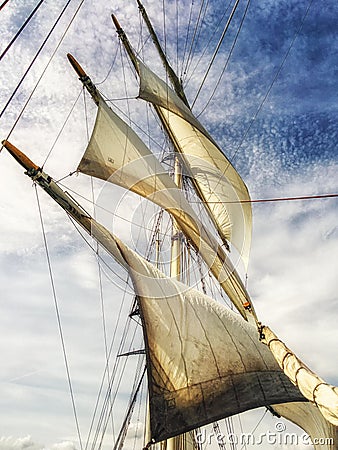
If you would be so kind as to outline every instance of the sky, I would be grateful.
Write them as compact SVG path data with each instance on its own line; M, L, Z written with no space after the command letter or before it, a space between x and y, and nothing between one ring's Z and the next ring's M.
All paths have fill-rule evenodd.
M194 106L194 112L232 161L245 181L253 199L337 193L337 92L337 24L338 8L336 1L313 2L301 27L308 1L254 1L250 3L242 29L225 71L218 81L235 35L235 26L230 28ZM0 282L1 288L0 393L0 449L79 449L68 389L37 204L35 189L21 169L3 150L0 155ZM338 338L337 257L338 253L337 198L329 199L254 204L252 249L248 273L248 288L259 316L320 376L337 386L337 344ZM150 42L143 47L140 35L141 20L134 2L90 2L86 0L55 54L9 139L39 165L47 159L44 169L58 180L75 169L85 148L95 115L95 107L87 98L85 108L80 84L64 56L70 51L77 58L104 94L145 129L147 116L141 100L131 100L128 104L120 99L137 96L136 86L126 59L121 67L118 40L110 18L112 11L116 14L134 46L158 75L163 74L162 66ZM105 362L97 260L63 212L41 191L40 200L80 424L81 433L86 434ZM187 61L191 42L186 43L187 30L193 36L194 26L189 24L190 2L180 1L178 28L175 1L167 2L165 17L157 0L144 2L173 66L182 76L189 101L193 102L221 32L215 27L224 10L224 2L210 1L195 46L191 48L194 58ZM34 18L1 61L1 83L0 100L2 109L60 12L59 5L51 0L43 3ZM55 49L80 2L72 2L0 121L1 140L6 138ZM123 321L118 322L118 309L127 314L130 299L124 299L119 277L122 273L113 262L112 271L102 265L102 275L108 338L123 331ZM10 0L1 11L0 43L3 50L35 5L33 1ZM66 179L67 186L87 197L91 196L89 180L80 175ZM111 204L119 204L119 213L131 214L127 207L133 200L116 189ZM130 379L126 377L126 384L116 409L122 409ZM199 2L195 0L191 23L197 23ZM250 428L261 412L252 419L244 417L245 424ZM128 238L128 229L121 228L121 238ZM158 147L141 131L156 152ZM64 120L72 109L70 119L63 128Z

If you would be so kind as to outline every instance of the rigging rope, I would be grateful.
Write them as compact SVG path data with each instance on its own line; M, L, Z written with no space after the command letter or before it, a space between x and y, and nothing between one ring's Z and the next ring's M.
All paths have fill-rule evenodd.
M182 68L180 76L182 79L184 74L185 75L183 68L186 55L187 48L190 30L191 23L192 19L192 15L193 1L191 3L189 17L188 25L187 30L184 47L182 62Z
M81 90L78 95L73 104L70 110L55 139L41 167L43 169L52 152L60 137L77 103L81 95L82 91L83 90ZM75 171L68 175L67 176L67 177L72 175L73 174L77 172ZM63 179L66 178L65 176Z
M228 201L221 202L219 201L209 201L206 203L211 204L221 204L254 203L277 202L284 201L307 200L317 199L330 198L338 198L338 193L333 193L335 194L328 194L310 195L306 196L286 197L273 198L263 199L252 199L248 200ZM199 203L197 202L192 202L195 203Z
M47 262L51 285L52 292L56 314L59 333L60 337L64 360L67 376L72 405L76 426L79 442L81 450L83 449L81 436L77 414L74 395L71 379L64 338L57 298L56 291L52 269L51 264L48 247L45 230L39 198L36 184L34 184L37 202L40 220L43 238L44 245L46 254Z
M295 33L280 65L267 91L258 107L247 128L233 155L232 155L231 159L235 160L234 159L247 136L252 126L261 110L262 110L263 106L267 99L277 79L283 68L287 58L297 38L301 31L308 14L314 0L309 0L309 2L303 17L299 26Z
M5 140L8 140L10 136L23 114L34 93L42 79L45 73L56 53L67 33L70 27L84 2L84 0L81 0L66 29L62 35L60 40L52 54L43 71L18 116L8 134ZM69 5L71 0L68 0L66 4L59 15L38 51L31 62L29 66L4 108L0 114L0 119L13 99L15 95L31 68L34 64L38 56L41 52L47 41ZM1 146L0 151L3 150Z
M210 103L212 99L215 94L218 87L221 81L225 71L227 67L234 50L236 44L247 14L248 9L250 4L250 0L248 0L246 6L245 10L243 15L239 26L234 40L231 47L227 58L220 75L208 100L202 109L197 116L198 117L203 113ZM194 104L198 96L198 94L197 94L194 101Z
M203 19L201 21L202 13L202 12L204 5L205 0L202 0L199 11L198 16L194 30L188 55L186 63L184 70L184 74L188 72L188 68L190 65L192 54L196 45L197 39L196 37L198 28ZM205 15L205 10L204 13ZM199 32L198 35L199 37Z
M223 42L226 32L227 32L233 17L238 6L240 0L236 0L236 1L231 12L228 20L225 26L221 37L218 43L210 62L208 67L201 84L198 90L194 100L192 104L192 109L199 95L208 75L216 57L219 50Z
M0 12L8 2L10 0L6 0L1 4L0 8Z
M35 62L41 52L46 44L50 36L54 30L59 21L69 5L72 0L68 0L66 4L62 10L56 21L53 25L43 42L39 48L33 59L26 70L24 74L20 80L0 114L0 119L4 113L16 94L19 88L25 79ZM52 56L47 64L46 68L50 65L51 60L55 53L54 52ZM37 86L37 84L29 97L30 99ZM41 78L39 78L38 83L40 82ZM44 75L46 69L43 72ZM61 40L59 44L60 46ZM8 140L9 134L7 138ZM15 124L16 125L17 121Z
M2 59L6 54L12 45L20 35L26 26L30 21L37 11L41 5L45 0L40 0L40 1L31 13L23 24L10 42L7 46L3 52L0 56L0 62ZM0 9L1 10L4 5L2 5Z

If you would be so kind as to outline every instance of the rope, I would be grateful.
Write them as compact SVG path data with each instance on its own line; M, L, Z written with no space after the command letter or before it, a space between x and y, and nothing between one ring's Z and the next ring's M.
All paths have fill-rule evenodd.
M189 17L188 25L187 30L184 47L182 62L181 78L183 78L183 75L185 75L183 67L184 67L184 63L186 55L187 48L190 30L192 18L192 10L194 1L191 2Z
M202 13L204 5L205 0L202 0L199 10L198 16L194 30L192 38L188 55L186 63L184 70L184 73L187 73L189 69L190 63L192 59L192 55L195 47L196 47L196 43L200 32L200 30L197 36L197 31L199 27L201 21ZM205 15L205 10L204 13Z
M27 106L45 73L63 40L70 27L85 0L81 0L79 5L72 17L67 27L54 51L32 91L13 125L6 138L7 141L23 114ZM69 5L71 0L68 0L50 31L42 44L39 49L19 83L8 101L0 115L0 119L3 114L14 97L14 96L38 57L53 31L63 15ZM2 150L2 146L0 150Z
M56 21L47 35L39 49L20 80L0 114L0 119L13 99L19 88L25 79L28 73L34 64L36 60L46 44L49 38L65 11L69 4L71 0L68 0L68 1L58 17ZM34 88L29 98L30 99L35 89ZM50 63L52 58L51 58L48 63L46 67L48 67L49 63ZM59 46L61 42L62 41L60 41ZM40 77L39 82L41 79Z
M192 109L199 95L204 84L213 64L215 59L224 39L226 32L227 32L238 5L240 0L236 0L236 2L230 14L230 16L224 28L223 32L215 50L208 67L201 84L198 90L194 100L192 104Z
M304 196L290 197L273 198L265 199L252 199L248 200L226 201L212 201L204 202L202 203L215 204L226 204L249 203L253 203L276 202L284 201L307 200L317 199L330 198L337 198L338 194L334 193L335 194L324 194ZM194 203L200 203L198 202L191 202Z
M82 442L76 408L74 394L70 374L65 344L61 322L61 321L54 280L49 253L46 236L40 203L36 184L34 184L39 214L45 249L48 267L51 285L57 319L57 322L59 331L63 354L69 388L73 410L76 426L79 441L81 449L83 449Z
M209 98L204 107L199 113L197 117L199 117L206 109L210 103L215 94L218 87L221 81L225 71L227 67L234 50L236 44L247 14L248 9L250 4L250 0L248 0L246 6L245 10L243 15L238 29L234 40L231 47L226 61L224 65L221 73ZM194 104L199 94L199 93L195 96Z
M1 4L0 8L0 12L8 2L10 0L6 0Z
M249 125L242 138L235 152L230 159L234 159L247 136L251 128L268 97L277 79L283 68L287 58L293 46L296 39L300 33L306 18L313 2L313 0L309 0L308 5L301 22L292 40L288 49L285 54L283 59L269 87L265 95L257 109L257 110L251 120Z
M7 46L3 52L0 56L0 62L12 45L16 40L35 14L41 5L44 1L45 0L40 0L40 1L34 9L20 28L16 34ZM1 7L1 10L4 5L4 3Z
M59 139L76 105L81 95L82 91L82 89L79 94L73 104L70 110L55 139L44 161L42 165L42 169L43 169L46 163L55 147L55 146ZM77 172L75 170L68 175L67 176L67 177L70 176L75 173ZM66 177L62 178L62 179L66 178Z

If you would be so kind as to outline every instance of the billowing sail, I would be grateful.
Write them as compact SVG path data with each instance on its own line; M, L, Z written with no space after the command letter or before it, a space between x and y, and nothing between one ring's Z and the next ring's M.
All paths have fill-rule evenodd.
M327 421L320 412L318 408L309 402L294 402L285 404L273 405L274 410L279 414L302 428L309 436L314 446L315 450L338 450L338 428ZM307 437L307 436L303 435L300 444L307 446L311 443Z
M268 348L260 342L257 329L224 306L203 294L177 281L164 276L159 270L124 246L120 250L127 263L139 301L146 343L150 408L151 434L154 441L160 441L214 421L256 407L284 402L306 400L281 371Z
M181 154L198 194L203 201L220 235L224 242L229 241L237 248L246 266L248 262L251 242L252 214L249 194L245 184L235 169L203 127L179 97L158 77L145 66L142 62L138 61L140 80L140 97L157 105L162 120L176 148Z
M89 175L114 183L134 192L150 200L168 211L175 219L179 226L195 247L240 313L246 318L247 313L243 305L250 303L249 296L229 258L214 238L204 227L182 193L177 187L156 158L132 129L122 120L101 99L99 106L95 126L89 144L79 165L78 170Z
M269 328L265 326L262 331L264 337L263 341L267 344L278 363L288 377L301 391L305 398L316 404L325 419L334 425L338 427L338 388L328 384L314 373L300 360L295 356L291 350L287 348Z

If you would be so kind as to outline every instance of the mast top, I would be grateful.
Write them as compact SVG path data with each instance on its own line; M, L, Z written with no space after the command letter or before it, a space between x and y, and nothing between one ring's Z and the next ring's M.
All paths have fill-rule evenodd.
M156 48L164 66L168 76L176 93L181 99L190 110L189 102L186 97L182 84L180 80L171 66L162 48L153 26L145 9L140 0L137 0L138 6L144 20L147 26L150 35Z
M95 103L98 105L102 97L98 90L90 78L75 58L69 53L68 52L67 57L72 66L79 77L80 80L90 94Z
M8 141L3 139L2 144L7 150L14 158L29 174L38 172L40 170L39 166L38 166L34 163L22 152L16 147Z

